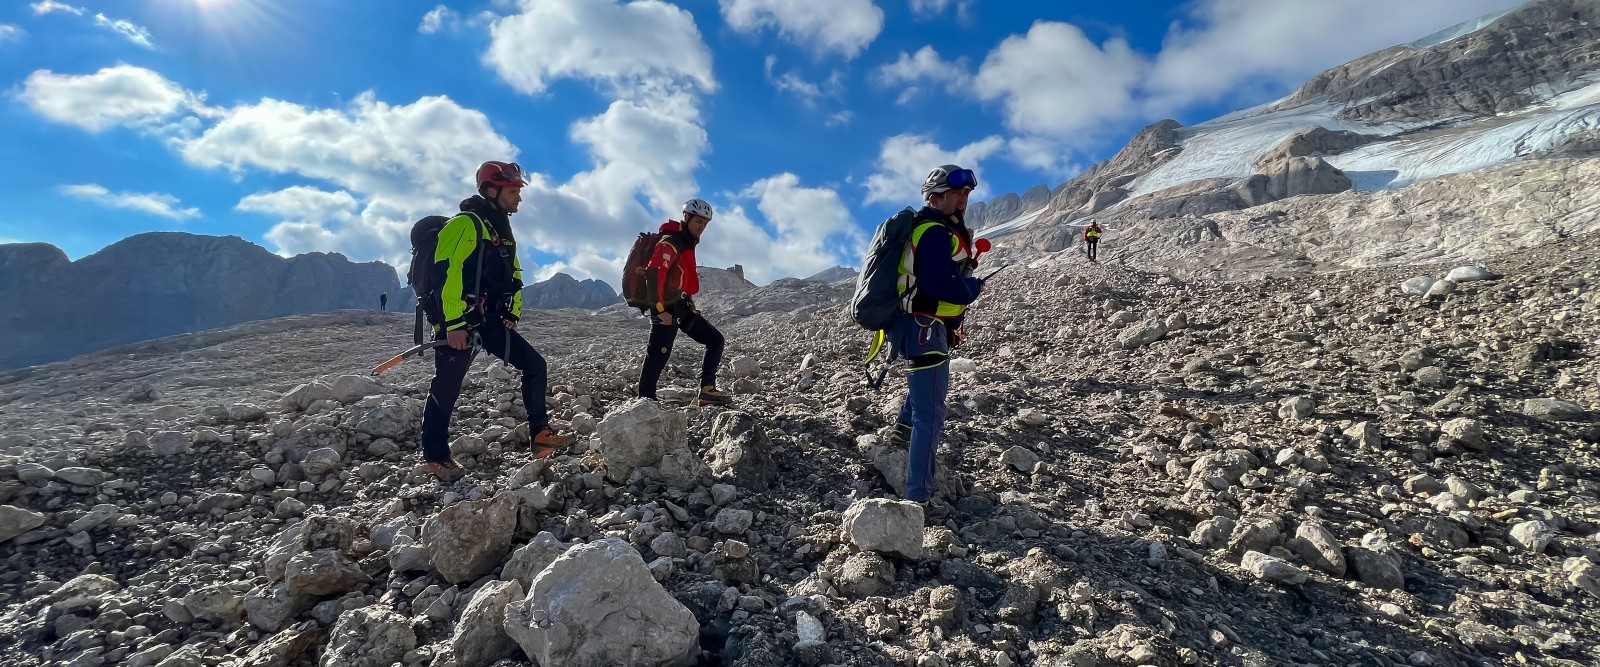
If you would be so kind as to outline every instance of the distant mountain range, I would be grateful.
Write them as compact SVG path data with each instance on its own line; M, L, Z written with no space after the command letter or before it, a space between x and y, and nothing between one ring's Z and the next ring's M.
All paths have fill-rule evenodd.
M154 232L129 237L74 262L55 246L39 243L0 245L0 316L9 344L0 347L0 369L43 363L130 342L231 325L251 320L352 308L378 309L380 294L399 295L400 287L394 268L380 262L355 263L338 254L312 253L285 259L241 238L208 236L174 232Z

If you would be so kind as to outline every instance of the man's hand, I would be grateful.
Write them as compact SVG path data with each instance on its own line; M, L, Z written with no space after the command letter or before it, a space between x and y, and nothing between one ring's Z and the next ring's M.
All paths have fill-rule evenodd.
M664 325L670 326L674 324L674 319L670 312L661 312L658 316L660 322Z
M465 328L452 330L446 333L446 342L449 347L456 350L467 350L469 341L469 331Z
M962 326L948 330L947 343L949 348L954 348L960 345L964 339L964 332Z
M503 322L505 326L508 330L516 330L518 325L518 320L508 319L510 318L504 318Z

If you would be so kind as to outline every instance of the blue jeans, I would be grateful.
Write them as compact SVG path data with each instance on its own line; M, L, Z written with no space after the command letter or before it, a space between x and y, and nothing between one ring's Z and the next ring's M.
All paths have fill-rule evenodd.
M948 342L945 324L939 319L924 315L902 314L891 328L891 339L899 355L911 361L908 376L909 394L899 413L899 422L912 424L907 467L906 500L923 503L931 497L935 474L936 454L940 435L946 415L946 401L949 385Z

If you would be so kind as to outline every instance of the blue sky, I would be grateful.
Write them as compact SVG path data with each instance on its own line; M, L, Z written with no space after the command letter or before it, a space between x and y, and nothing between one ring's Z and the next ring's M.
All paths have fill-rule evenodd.
M558 270L613 282L635 233L676 215L683 199L699 195L718 209L699 255L711 266L742 264L757 283L856 262L873 225L915 198L927 169L951 161L979 170L981 199L1043 183L1054 186L1117 150L1138 128L1166 117L1190 124L1283 96L1315 72L1518 3L1505 0L1213 0L1103 2L995 0L638 0L540 0L329 2L322 0L27 0L0 8L0 215L0 242L43 240L79 258L128 235L159 230L242 236L280 254L338 251L355 260L403 261L413 219L450 210L471 191L471 170L484 159L514 159L535 175L515 222L525 264L541 279Z

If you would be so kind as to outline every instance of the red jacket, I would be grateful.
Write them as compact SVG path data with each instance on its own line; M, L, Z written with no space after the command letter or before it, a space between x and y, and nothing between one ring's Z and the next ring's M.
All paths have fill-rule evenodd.
M1097 224L1092 223L1085 227L1083 233L1083 240L1087 242L1097 242L1099 237L1103 232L1102 228Z
M692 296L698 293L699 285L694 252L694 247L697 241L678 221L669 221L661 225L659 230L663 235L646 270L656 271L656 284L658 288L658 302L665 304L677 301L680 295Z

